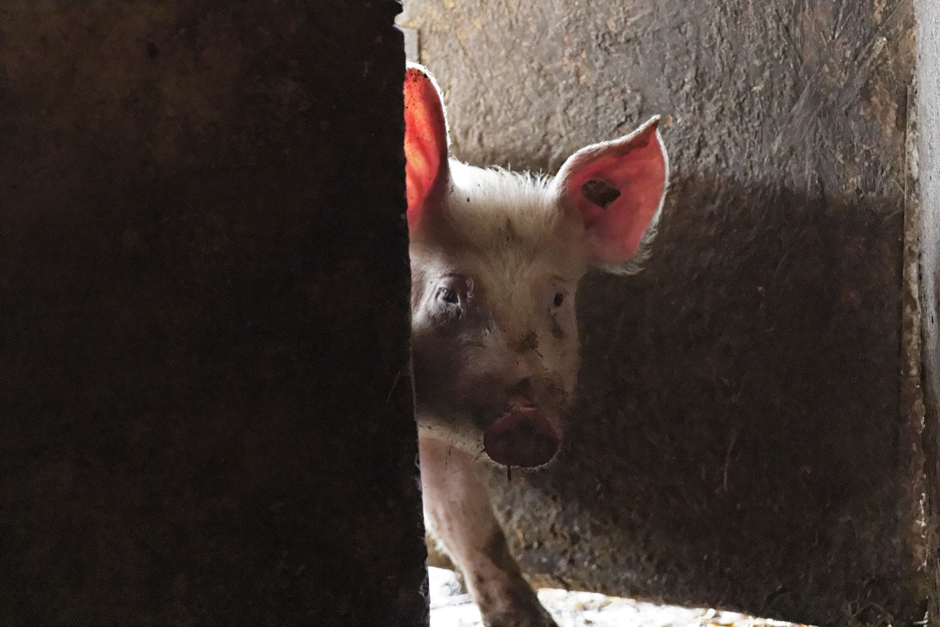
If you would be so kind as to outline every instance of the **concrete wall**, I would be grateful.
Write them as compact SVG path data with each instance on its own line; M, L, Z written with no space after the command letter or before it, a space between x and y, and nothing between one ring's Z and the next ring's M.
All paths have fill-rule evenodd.
M930 612L936 624L940 624L940 537L940 416L940 327L938 323L938 308L940 304L940 5L930 0L921 0L916 3L918 26L917 82L918 86L918 152L917 169L921 194L921 299L923 307L924 383L926 407L926 442L930 462L927 467L931 488L928 492L930 554L928 558L932 599Z
M427 622L424 553L408 360L408 276L403 175L401 83L405 66L401 35L393 26L396 1L266 3L52 0L0 4L0 625L421 625Z
M902 352L902 246L907 182L908 97L914 69L914 8L908 0L845 2L678 0L568 2L564 1L407 0L400 23L420 31L421 58L435 72L445 90L456 155L466 160L554 171L571 152L589 142L617 137L656 112L665 115L664 134L675 167L672 190L648 273L628 280L594 275L583 285L579 311L585 342L580 397L562 460L548 472L494 474L491 482L516 551L528 572L540 582L691 604L714 604L819 624L909 624L924 617L928 587L922 499L924 458L919 415L901 397L902 371L910 356Z

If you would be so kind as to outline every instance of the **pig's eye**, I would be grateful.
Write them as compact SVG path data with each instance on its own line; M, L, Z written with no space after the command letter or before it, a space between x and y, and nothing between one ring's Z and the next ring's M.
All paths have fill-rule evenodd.
M459 303L459 299L456 291L450 288L445 287L440 289L438 293L438 297L444 302L450 304L455 305Z
M561 307L564 301L564 294L560 292L559 292L555 294L553 302L554 307Z

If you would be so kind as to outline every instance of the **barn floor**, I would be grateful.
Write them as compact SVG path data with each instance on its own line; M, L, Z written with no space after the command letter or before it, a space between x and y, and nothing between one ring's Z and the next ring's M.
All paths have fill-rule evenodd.
M756 618L738 613L717 611L713 609L666 606L584 592L571 592L553 589L541 589L539 593L539 598L561 627L795 627L805 627L783 622ZM482 627L479 613L467 594L462 594L459 584L451 571L429 567L431 600L431 627Z

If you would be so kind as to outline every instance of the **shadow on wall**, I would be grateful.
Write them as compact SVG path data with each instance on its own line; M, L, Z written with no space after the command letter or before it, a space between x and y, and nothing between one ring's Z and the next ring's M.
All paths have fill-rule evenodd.
M910 558L901 521L909 520L917 495L904 493L909 447L898 407L901 245L902 209L883 199L812 197L788 189L743 186L729 179L677 179L645 273L626 280L597 274L587 278L580 291L579 318L584 342L580 400L572 413L570 432L560 460L549 471L523 474L510 484L504 472L493 472L490 488L503 493L501 513L524 567L545 585L586 589L682 604L712 604L792 619L827 616L844 625L849 617L867 624L924 614L910 580ZM886 610L885 598L900 604Z

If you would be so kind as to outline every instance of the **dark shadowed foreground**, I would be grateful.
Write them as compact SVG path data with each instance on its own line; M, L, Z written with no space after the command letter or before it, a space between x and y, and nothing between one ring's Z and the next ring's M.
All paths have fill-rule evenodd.
M0 625L420 625L426 623L424 552L410 385L408 379L408 276L402 145L402 36L393 26L396 2L227 3L81 0L0 3Z

